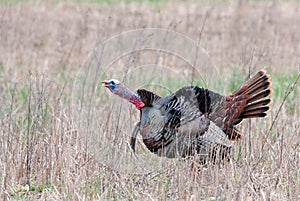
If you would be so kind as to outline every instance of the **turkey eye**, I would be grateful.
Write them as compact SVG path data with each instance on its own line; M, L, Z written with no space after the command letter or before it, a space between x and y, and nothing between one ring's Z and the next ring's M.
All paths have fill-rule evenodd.
M115 85L115 82L113 81L111 81L110 84Z

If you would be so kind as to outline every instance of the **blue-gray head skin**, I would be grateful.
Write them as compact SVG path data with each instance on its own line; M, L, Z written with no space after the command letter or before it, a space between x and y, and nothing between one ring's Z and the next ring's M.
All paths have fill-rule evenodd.
M139 95L131 91L121 82L115 79L111 79L109 80L103 80L102 82L102 86L108 88L112 93L117 95L124 99L125 99L132 103L136 106L136 108L140 110L141 108L145 107L145 103L140 99Z

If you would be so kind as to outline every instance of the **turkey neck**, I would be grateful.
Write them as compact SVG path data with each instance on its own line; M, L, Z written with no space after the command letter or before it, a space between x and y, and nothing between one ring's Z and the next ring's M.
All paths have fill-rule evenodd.
M116 94L132 103L140 110L141 108L145 107L145 103L143 102L138 94L133 92L127 88L124 88L123 90L116 92Z

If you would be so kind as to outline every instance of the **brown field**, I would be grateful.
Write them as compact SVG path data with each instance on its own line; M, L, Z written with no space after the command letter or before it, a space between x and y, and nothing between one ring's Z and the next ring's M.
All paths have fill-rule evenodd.
M213 3L209 1L191 1L112 3L67 3L51 1L31 1L24 3L6 3L0 0L0 192L1 200L226 200L300 200L300 103L299 85L296 81L300 70L300 4L296 1L279 2L259 1L217 1ZM130 136L139 115L133 106L101 89L99 81L104 78L113 77L125 80L133 90L141 86L163 93L172 91L185 84L194 82L228 94L259 69L265 69L272 77L273 86L272 109L266 119L244 121L239 128L244 134L242 141L236 143L233 158L230 162L220 166L207 165L196 170L192 169L193 159L172 159L160 158L147 151L141 139L137 140L137 155L133 154L129 146ZM168 33L179 32L183 36L177 39L171 35L160 35L155 40L160 41L155 50L141 48L134 52L126 51L134 48L124 32L135 30L145 30L152 27L164 30ZM185 35L208 51L199 53L190 48L188 41L180 42ZM188 63L179 56L190 54L198 55ZM158 49L176 48L180 53L159 51ZM197 76L192 69L192 65L196 66ZM137 39L139 35L129 38Z

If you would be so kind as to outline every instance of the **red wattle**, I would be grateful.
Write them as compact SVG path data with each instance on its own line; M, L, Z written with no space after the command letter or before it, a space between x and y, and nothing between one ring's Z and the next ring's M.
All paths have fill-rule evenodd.
M138 110L139 110L144 107L145 107L145 103L140 100L136 97L132 97L130 101L130 102L134 104Z
M141 101L137 101L139 102L134 103L136 107L136 108L140 110L141 108L145 107L145 103Z

